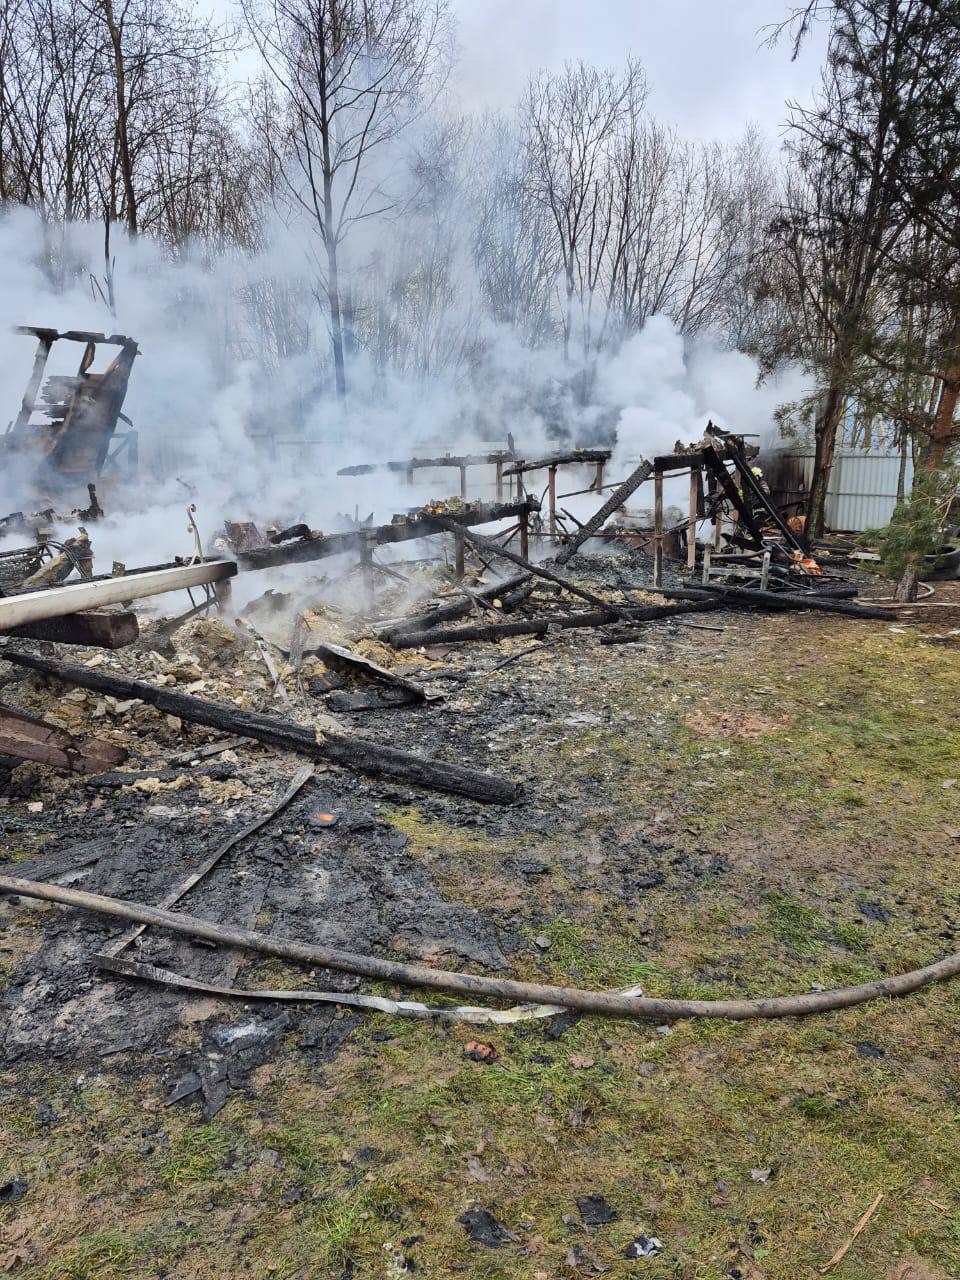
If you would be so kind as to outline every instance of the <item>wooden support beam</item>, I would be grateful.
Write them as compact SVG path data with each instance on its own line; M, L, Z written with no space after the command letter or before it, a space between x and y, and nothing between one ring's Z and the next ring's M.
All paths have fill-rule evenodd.
M138 616L131 612L85 612L24 624L4 633L10 637L31 639L72 645L110 649L119 649L135 642L139 636Z
M502 502L504 497L504 487L503 482L504 478L503 471L503 459L497 459L496 464L496 496L498 502Z
M367 529L331 534L316 533L281 545L259 548L240 553L238 557L244 569L260 570L288 563L308 562L352 551L368 541L380 545L414 540L435 534L437 529L429 513L417 511L405 518L394 519L391 523ZM516 503L480 503L453 514L452 519L458 524L466 527L516 518L523 512L539 510L539 502L534 499Z
M175 566L127 573L119 576L78 581L57 587L17 593L0 598L0 633L28 623L85 612L100 605L115 604L225 580L237 574L237 564L232 561L209 561L186 566Z
M688 511L687 548L687 566L689 570L694 570L696 562L696 551L697 521L699 508L700 486L700 473L698 469L692 468L690 474L689 506Z
M557 534L556 507L557 498L556 487L557 465L550 465L548 473L548 499L549 533L551 538L555 539Z
M663 521L663 473L658 467L654 472L654 561L653 584L655 588L661 587L663 578L663 540L664 536Z
M0 754L33 761L64 771L79 774L101 773L115 768L127 759L127 752L120 746L93 738L77 738L60 728L0 703Z
M584 542L598 532L614 512L625 503L627 499L653 472L652 464L644 460L614 491L608 499L580 529L560 551L556 557L556 564L565 564L573 557Z

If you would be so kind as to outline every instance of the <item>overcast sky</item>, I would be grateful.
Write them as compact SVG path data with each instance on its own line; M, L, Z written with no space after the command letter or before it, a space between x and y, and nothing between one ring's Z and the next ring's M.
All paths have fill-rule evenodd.
M684 133L706 138L739 136L748 121L757 124L772 138L778 137L785 116L784 99L808 100L816 84L825 45L825 30L813 31L796 62L791 63L788 44L766 49L764 28L781 20L789 10L789 0L452 0L459 23L460 62L452 84L465 103L507 107L515 101L529 75L541 68L555 69L578 57L601 66L620 66L629 53L639 58L649 79L649 110L663 121L677 124Z
M808 101L817 82L825 47L825 28L812 30L796 62L790 60L789 44L765 47L766 29L784 18L792 0L450 0L458 25L459 59L449 85L465 109L512 107L530 75L541 69L555 70L578 57L603 67L620 67L631 53L644 66L649 86L648 110L665 123L675 124L688 136L729 139L739 137L748 123L760 127L772 141L779 138L785 115L785 99ZM232 0L199 0L220 18L237 15ZM256 56L248 49L237 58L237 73L243 77L257 73Z

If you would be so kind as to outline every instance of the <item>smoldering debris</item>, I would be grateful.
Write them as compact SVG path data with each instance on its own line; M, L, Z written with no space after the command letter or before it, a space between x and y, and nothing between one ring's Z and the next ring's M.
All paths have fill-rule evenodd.
M39 770L26 792L43 790L36 826L48 821L40 857L9 870L212 922L206 942L142 924L131 930L80 909L41 916L28 957L11 979L3 1044L7 1059L59 1056L154 1059L162 1066L169 1105L196 1100L212 1116L294 1028L313 1054L333 1053L351 1025L321 994L398 1014L508 1022L517 1017L554 1017L560 1008L445 1010L363 993L357 975L325 968L289 973L290 991L263 990L264 960L216 941L216 928L259 931L280 940L313 937L321 923L324 945L373 958L391 952L413 962L443 957L501 975L525 942L490 911L444 895L380 807L412 804L457 826L510 832L514 806L537 803L536 786L499 768L495 743L506 734L537 734L538 709L509 695L522 656L546 671L586 645L659 640L691 613L822 609L872 620L889 614L856 601L859 583L840 563L801 556L759 481L743 479L751 461L742 440L710 428L702 439L608 484L597 470L608 457L511 453L516 481L536 469L592 468L593 515L565 523L558 505L518 491L497 502L454 496L408 509L383 526L362 522L329 534L302 521L227 522L218 560L200 550L169 565L96 574L76 563L60 585L20 582L0 599L0 621L15 624L0 641L0 749ZM150 618L131 630L117 603L198 587L206 593L185 612ZM317 561L336 567L232 606L229 583ZM658 493L663 474L688 473L692 498L680 540L671 544ZM622 893L642 893L666 874L625 849L609 865ZM497 679L502 699L476 734L478 680ZM626 505L651 480L654 490L652 527L641 531ZM672 860L671 877L723 874L717 860ZM195 1052L171 1047L183 1018L206 1022ZM415 558L377 565L373 550L404 544ZM252 1019L226 1014L222 1000L253 1001L262 1011ZM502 870L529 890L529 859L519 855ZM74 635L24 631L42 624L74 627Z

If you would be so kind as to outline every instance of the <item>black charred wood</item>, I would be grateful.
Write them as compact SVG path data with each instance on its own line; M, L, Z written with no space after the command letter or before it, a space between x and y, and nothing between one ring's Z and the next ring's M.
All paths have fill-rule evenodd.
M321 732L286 720L216 703L128 677L7 649L3 650L2 659L79 687L89 688L122 699L139 699L171 715L231 734L246 737L317 760L323 760L370 775L464 796L486 803L511 804L522 798L520 784L451 762L428 759L355 736L331 732Z
M397 648L408 648L436 644L448 644L472 641L497 641L514 636L545 635L554 627L562 629L597 628L625 619L631 622L651 621L687 613L698 613L723 608L723 601L701 598L690 602L667 605L639 606L624 608L617 613L607 610L588 610L572 613L553 613L539 617L509 622L396 633L390 636L390 643Z

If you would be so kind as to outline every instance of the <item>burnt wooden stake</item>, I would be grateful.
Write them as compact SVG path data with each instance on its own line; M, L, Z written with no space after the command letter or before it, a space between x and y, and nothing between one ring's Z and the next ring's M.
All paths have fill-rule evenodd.
M657 468L654 473L654 559L653 584L655 588L661 587L663 579L663 540L664 536L663 521L663 473Z
M551 539L555 540L557 533L557 524L556 505L557 499L556 486L557 466L551 466L548 470L548 498L549 532Z

